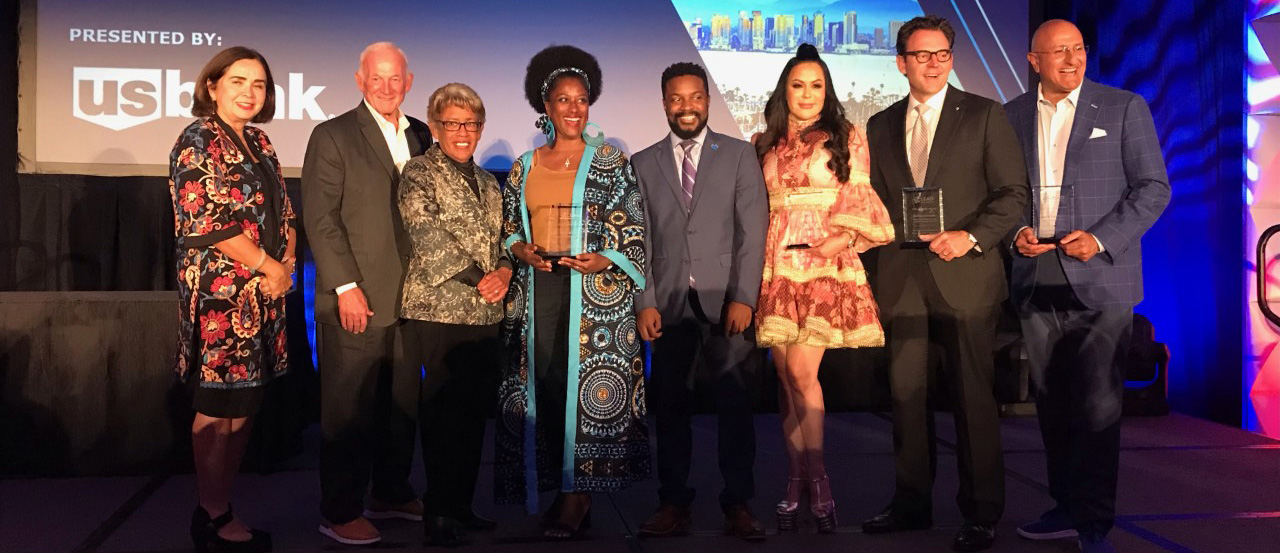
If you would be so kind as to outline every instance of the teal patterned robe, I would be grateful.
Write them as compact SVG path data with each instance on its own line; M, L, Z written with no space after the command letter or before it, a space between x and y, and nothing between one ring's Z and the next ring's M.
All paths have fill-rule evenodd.
M574 251L584 251L582 225L586 224L585 251L600 253L614 262L609 268L589 276L571 270L570 337L565 417L563 421L536 421L533 356L533 268L519 262L506 297L502 329L509 356L500 387L500 411L496 441L495 496L501 503L524 503L532 513L537 509L538 491L553 489L558 480L563 491L586 492L616 491L650 475L650 460L644 391L644 367L633 308L634 298L644 288L644 221L638 184L626 156L613 145L586 146L574 183L573 204L584 207L574 219ZM533 154L527 151L512 167L503 196L503 246L507 251L514 243L527 241L529 221L524 192L525 179ZM544 424L565 424L564 459L549 459L540 439Z

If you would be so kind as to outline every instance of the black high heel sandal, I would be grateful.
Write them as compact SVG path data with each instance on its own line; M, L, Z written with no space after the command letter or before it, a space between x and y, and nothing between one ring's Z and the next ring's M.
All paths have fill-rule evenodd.
M557 493L553 501L541 515L539 520L540 526L544 528L558 520L560 510L563 503L563 494Z
M197 506L193 513L190 531L193 544L196 553L269 553L272 549L272 540L269 533L261 530L250 530L251 538L245 541L234 541L225 539L218 535L218 531L234 520L234 514L230 508L225 513L213 519L203 507Z
M818 532L826 534L835 533L837 524L835 499L820 503L816 501L821 496L821 492L824 482L829 491L829 478L825 475L820 478L810 480L811 512Z
M775 512L777 524L777 532L780 534L798 532L799 528L798 518L799 508L801 503L807 494L807 489L802 489L797 495L797 500L794 502L786 500L788 493L784 492L784 498L777 503L775 507ZM792 477L788 479L787 489L790 491L791 486L799 482L809 482L804 478L798 478Z
M563 506L562 496L558 495L556 503L553 503L554 510L549 509L548 513L544 514L543 535L544 539L555 541L565 541L577 538L582 531L590 529L592 524L591 519L591 509L589 505L575 528L559 520Z

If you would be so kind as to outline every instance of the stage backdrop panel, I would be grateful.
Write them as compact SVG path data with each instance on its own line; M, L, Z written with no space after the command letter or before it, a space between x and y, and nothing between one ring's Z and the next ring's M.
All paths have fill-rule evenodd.
M477 158L488 169L507 170L515 156L542 142L522 90L523 71L532 53L553 43L572 43L597 55L604 70L603 96L590 115L628 154L654 142L668 132L660 101L661 69L676 61L700 61L711 70L713 96L710 118L712 128L746 137L759 128L759 115L785 61L801 42L818 44L832 69L834 86L856 124L906 93L906 82L894 67L893 45L900 23L927 11L951 18L957 30L955 85L1003 101L1026 89L1027 10L1025 2L988 11L981 1L841 0L778 0L769 2L690 0L642 0L612 3L554 0L532 3L486 0L459 2L388 0L365 2L259 0L250 6L200 7L175 1L97 2L86 0L28 0L25 5L20 148L26 172L63 172L100 175L165 174L169 148L190 117L191 96L199 69L215 52L236 44L261 50L270 64L277 84L277 119L265 126L290 174L298 172L310 131L319 122L357 106L360 97L353 78L361 48L374 41L393 40L406 52L416 78L403 109L422 118L430 91L450 81L471 84L486 102L488 122Z
M1247 177L1244 196L1247 209L1245 253L1249 312L1245 327L1250 347L1244 369L1244 428L1280 438L1280 348L1280 332L1263 314L1255 283L1259 272L1266 277L1265 292L1273 312L1280 309L1280 264L1280 241L1273 240L1262 266L1256 266L1255 253L1259 235L1273 225L1280 224L1280 73L1276 70L1280 57L1280 2L1269 0L1252 2L1248 38L1248 93L1249 107L1246 138L1248 146Z

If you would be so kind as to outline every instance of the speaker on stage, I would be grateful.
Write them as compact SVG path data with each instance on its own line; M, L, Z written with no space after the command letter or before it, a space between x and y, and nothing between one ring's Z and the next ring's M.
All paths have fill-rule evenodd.
M1145 316L1135 313L1129 354L1125 372L1123 414L1127 416L1156 416L1168 414L1167 385L1170 354L1167 345L1155 341L1153 325ZM1030 392L1029 370L1021 334L1002 332L997 340L995 383L996 397L1002 416L1030 416L1035 414L1034 398Z
M1132 331L1132 341L1125 373L1125 384L1123 414L1137 416L1155 416L1168 414L1167 387L1170 353L1166 344L1155 341L1153 324L1144 316L1135 312Z

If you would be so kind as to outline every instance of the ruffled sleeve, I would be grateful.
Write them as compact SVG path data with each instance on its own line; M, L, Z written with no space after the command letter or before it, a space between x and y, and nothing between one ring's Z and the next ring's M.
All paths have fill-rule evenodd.
M856 241L850 246L860 253L874 247L890 243L894 240L895 232L887 209L870 185L869 176L869 158L866 137L863 130L855 126L849 132L850 172L848 182L840 183L836 200L828 214L832 233L848 230L854 233Z

